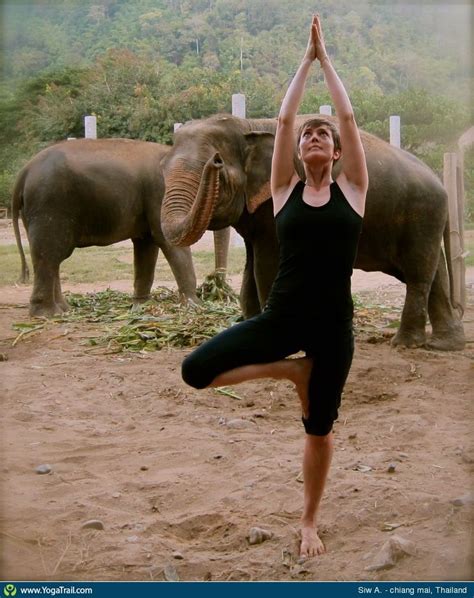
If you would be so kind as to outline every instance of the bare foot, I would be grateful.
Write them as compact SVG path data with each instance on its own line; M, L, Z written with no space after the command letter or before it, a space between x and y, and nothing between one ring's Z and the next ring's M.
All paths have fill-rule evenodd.
M316 528L312 526L302 527L301 532L301 538L300 557L311 557L320 555L326 552L324 545L318 535Z
M296 388L301 404L302 412L305 419L309 418L309 404L308 389L310 377L313 365L313 359L306 357L292 360L294 362L295 370L295 374L292 380L295 384Z

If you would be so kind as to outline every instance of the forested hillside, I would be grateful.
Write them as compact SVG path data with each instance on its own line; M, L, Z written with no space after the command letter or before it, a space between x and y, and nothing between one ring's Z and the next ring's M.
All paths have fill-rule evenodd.
M400 114L402 121L402 144L440 172L443 152L454 147L458 136L470 125L470 8L468 3L452 4L447 2L370 0L323 0L317 3L307 0L27 0L7 2L2 4L2 52L3 76L0 91L0 125L2 140L0 152L0 204L9 204L12 182L19 167L41 147L68 136L83 136L83 115L96 113L100 137L122 136L171 143L173 123L201 117L220 111L230 111L232 93L246 93L248 117L276 115L286 86L304 51L311 14L317 9L322 18L328 50L351 95L360 126L387 139L389 114ZM314 71L300 112L316 112L322 103L330 103L318 69ZM470 188L472 151L468 159Z

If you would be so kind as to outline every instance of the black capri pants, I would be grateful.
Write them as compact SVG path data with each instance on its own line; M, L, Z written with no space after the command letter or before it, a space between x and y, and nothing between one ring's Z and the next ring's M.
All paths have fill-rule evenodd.
M182 366L182 376L184 381L191 386L198 389L206 388L219 374L246 365L275 362L301 350L314 360L309 385L309 417L302 419L307 434L319 436L327 435L332 429L333 423L337 418L343 389L351 366L354 349L352 321L347 321L329 326L321 321L302 319L298 316L278 313L268 309L261 314L231 327L205 342L184 359Z

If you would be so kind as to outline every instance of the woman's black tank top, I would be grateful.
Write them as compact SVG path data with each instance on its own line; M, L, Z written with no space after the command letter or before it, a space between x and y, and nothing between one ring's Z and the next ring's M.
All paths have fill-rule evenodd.
M353 306L350 282L362 225L362 217L356 213L350 205L336 182L330 184L330 197L327 203L319 207L311 206L303 201L304 182L299 181L294 188L288 200L276 217L276 227L280 250L279 270L271 290L265 309L327 322L330 317L332 322L352 320Z

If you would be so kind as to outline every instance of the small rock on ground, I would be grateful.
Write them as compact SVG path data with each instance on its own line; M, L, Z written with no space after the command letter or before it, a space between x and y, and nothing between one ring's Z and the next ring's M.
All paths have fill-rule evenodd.
M248 538L249 544L253 545L262 543L267 540L273 538L273 533L270 531L262 528L256 527L252 527L249 532Z
M36 467L35 470L36 473L41 475L50 473L52 470L52 466L48 464L41 464Z
M104 528L104 523L100 520L96 519L92 519L87 521L82 524L82 529L90 529L103 530Z
M391 568L395 565L398 560L407 555L412 555L416 554L416 548L414 543L398 535L394 535L386 542L385 542L375 558L374 562L369 566L364 569L368 571L378 571Z
M174 566L172 565L166 565L163 571L164 576L166 581L179 581L179 576Z
M458 507L465 506L469 505L474 503L474 495L473 493L469 493L462 496L456 498L450 501L453 505Z

